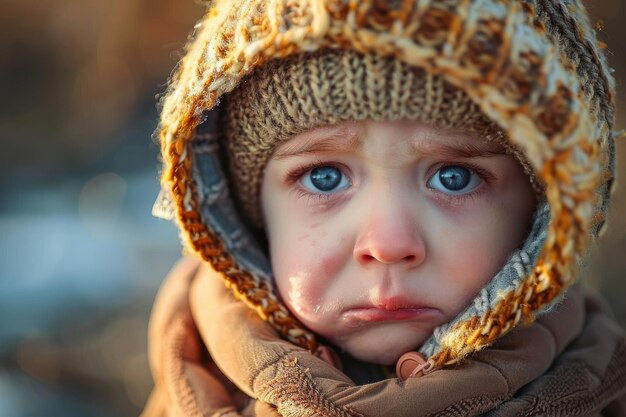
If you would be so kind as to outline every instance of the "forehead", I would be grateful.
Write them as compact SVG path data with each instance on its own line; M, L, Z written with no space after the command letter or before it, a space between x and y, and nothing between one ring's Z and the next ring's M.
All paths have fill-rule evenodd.
M297 135L278 146L273 155L274 160L293 156L319 152L359 152L373 143L377 142L383 145L381 151L383 155L387 147L398 147L407 153L426 156L431 155L457 157L474 157L506 154L506 149L501 140L495 141L480 137L475 133L469 130L444 128L416 121L373 121L367 120L343 122L335 125L327 125L308 130Z

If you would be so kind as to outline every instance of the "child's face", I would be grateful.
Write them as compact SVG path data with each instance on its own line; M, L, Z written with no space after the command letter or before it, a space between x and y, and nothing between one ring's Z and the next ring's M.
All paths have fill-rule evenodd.
M298 135L279 147L269 161L263 178L261 198L269 241L272 267L281 297L295 316L316 333L328 339L355 357L368 362L392 364L405 352L416 349L430 336L434 328L454 318L501 268L509 255L525 238L535 205L534 192L520 164L499 145L487 142L464 132L441 129L413 121L361 121L314 129Z

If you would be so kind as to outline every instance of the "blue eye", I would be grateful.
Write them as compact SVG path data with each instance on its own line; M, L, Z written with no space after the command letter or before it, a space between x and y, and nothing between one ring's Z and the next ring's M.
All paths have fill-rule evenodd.
M480 185L482 181L480 177L470 169L455 165L448 165L439 169L428 181L428 186L439 191L451 194L463 194L471 191Z
M325 194L335 192L345 188L350 184L344 174L338 168L330 166L323 166L310 169L302 178L302 185L313 192Z

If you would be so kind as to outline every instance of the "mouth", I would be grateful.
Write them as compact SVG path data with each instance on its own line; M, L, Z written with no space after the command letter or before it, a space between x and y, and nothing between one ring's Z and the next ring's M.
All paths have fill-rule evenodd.
M377 300L370 304L353 306L343 311L342 316L345 324L350 327L361 327L369 324L389 322L418 321L430 322L437 319L442 314L440 310L403 297L394 297L392 298Z

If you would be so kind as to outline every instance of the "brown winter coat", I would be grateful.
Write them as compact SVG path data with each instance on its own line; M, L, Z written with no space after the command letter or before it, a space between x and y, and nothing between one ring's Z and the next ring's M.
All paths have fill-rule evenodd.
M552 312L543 316L530 327L520 327L460 364L403 382L395 378L360 386L355 384L341 372L306 351L280 339L273 330L242 302L234 299L209 267L194 259L185 259L176 266L158 295L151 320L149 339L150 360L155 380L155 387L142 417L173 416L395 416L626 416L626 343L622 331L608 315L598 298L577 286L573 287L563 302Z

